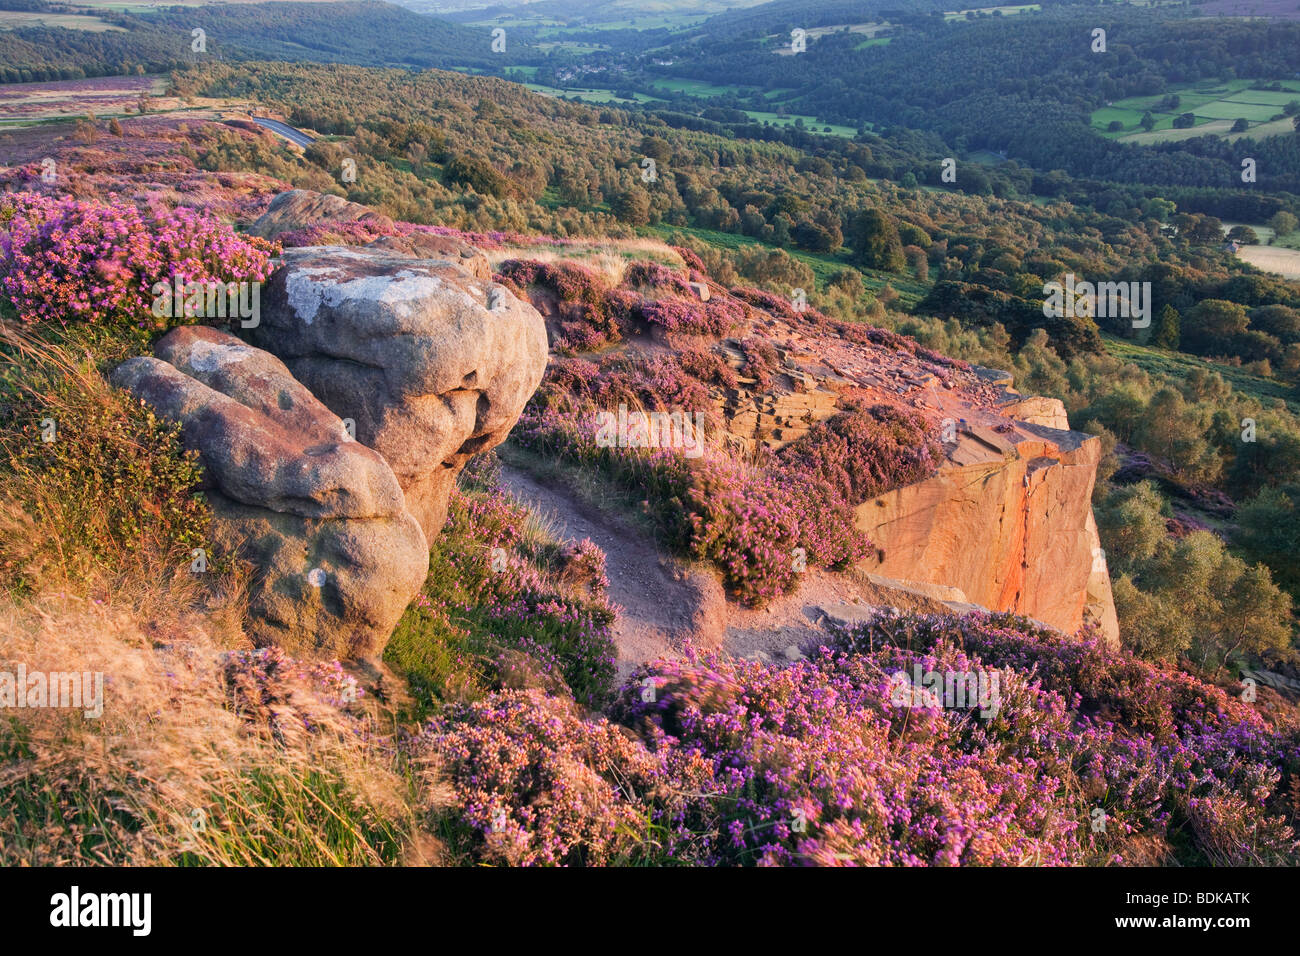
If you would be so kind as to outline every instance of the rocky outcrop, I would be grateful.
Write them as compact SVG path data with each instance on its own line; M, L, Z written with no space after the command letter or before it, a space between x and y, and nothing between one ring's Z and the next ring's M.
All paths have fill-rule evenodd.
M502 442L540 382L547 359L546 331L540 315L501 286L472 275L455 259L416 259L384 250L335 247L289 249L263 294L261 324L248 332L255 344L281 357L295 377L340 418L354 422L357 441L379 452L392 468L405 493L406 505L431 538L441 529L451 488L468 459Z
M857 508L857 523L871 538L877 550L864 566L891 578L956 587L975 605L1023 614L1070 633L1091 618L1111 639L1119 635L1113 603L1091 509L1091 495L1101 443L1090 435L1028 423L1004 421L1004 432L983 424L963 423L947 447L948 457L935 476L872 499Z
M423 259L446 259L454 262L476 278L487 281L492 279L492 268L486 256L475 247L455 237L416 232L405 236L384 236L369 243L362 248Z
M1010 374L953 362L919 348L903 347L886 333L832 334L814 322L771 315L762 320L762 333L771 349L763 384L750 377L743 344L725 339L713 348L735 370L735 387L714 386L712 397L725 425L724 440L752 452L759 444L775 450L795 441L850 402L891 405L920 415L943 443L945 456L935 475L867 501L855 509L857 524L875 544L874 552L859 568L923 594L942 589L950 606L1017 612L1069 634L1091 621L1108 640L1118 640L1118 625L1107 567L1090 507L1100 448L1099 440L1071 429L1063 405L1056 399L1024 396L1013 390Z
M360 222L369 224L381 231L390 230L395 226L390 218L366 206L349 201L338 196L302 189L294 189L276 195L265 213L256 220L248 231L254 235L268 239L275 239L283 233L324 222Z
M212 536L216 551L236 553L257 567L250 597L249 625L256 643L280 645L298 655L360 659L378 656L403 611L425 579L429 550L420 526L405 507L404 496L392 470L376 452L351 439L343 423L294 378L280 360L224 332L204 327L181 327L159 340L153 357L133 358L115 369L111 381L148 403L160 416L181 424L184 446L197 451L204 467L207 498L213 511Z

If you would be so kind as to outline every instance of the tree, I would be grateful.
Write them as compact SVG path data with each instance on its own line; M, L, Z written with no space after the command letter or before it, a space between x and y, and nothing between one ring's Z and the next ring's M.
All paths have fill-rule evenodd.
M634 186L629 189L615 194L610 200L611 212L621 221L634 226L640 226L648 224L650 220L650 198L648 193L640 187Z
M1140 124L1144 130L1151 131L1157 123L1153 115L1150 111L1146 111L1140 121Z
M1243 117L1238 117L1229 131L1234 133L1247 131L1249 127L1249 124L1247 119Z
M1280 237L1288 235L1296 230L1300 222L1295 215L1286 211L1279 211L1269 219L1268 226L1273 229L1276 235Z
M1274 583L1268 568L1260 564L1250 565L1228 552L1223 542L1211 532L1195 531L1176 541L1165 539L1150 558L1138 561L1132 574L1124 573L1115 584L1114 592L1125 642L1143 657L1172 660L1180 653L1189 652L1200 667L1218 673L1234 658L1289 646L1291 638L1290 618L1291 598Z
M1241 504L1236 515L1239 529L1235 542L1249 558L1263 563L1272 569L1276 582L1294 597L1300 598L1300 563L1295 558L1300 552L1300 485L1290 485L1283 488L1266 488L1255 497Z
M1179 129L1190 128L1195 125L1195 117L1193 113L1189 112L1185 112L1175 117L1172 124L1173 128Z
M407 155L411 164L412 170L416 175L420 175L427 157L427 149L421 142L413 142L408 146Z
M795 226L793 237L798 246L812 252L824 254L833 251L836 247L834 239L827 229L815 223L803 222Z
M660 164L664 164L671 158L673 150L669 142L659 137L651 135L644 135L640 145L640 151L643 156L653 159Z
M1253 229L1248 226L1242 225L1236 225L1231 228L1227 235L1227 239L1249 245L1253 245L1258 243L1258 236Z
M483 195L504 198L513 192L510 182L488 162L477 157L465 155L456 155L449 160L443 170L443 180L448 185L464 185Z
M915 245L908 245L903 249L909 265L918 281L924 282L928 281L929 266L925 250Z
M1154 344L1158 347L1176 351L1179 347L1180 341L1180 316L1178 312L1172 305L1166 304L1159 315L1157 330L1154 339Z
M1167 536L1165 520L1163 512L1164 502L1156 488L1149 482L1145 481L1115 489L1097 506L1095 515L1099 534L1105 545L1108 567L1115 574L1138 570L1141 564L1154 556Z
M1225 300L1207 299L1198 303L1186 313L1182 325L1183 336L1193 351L1203 353L1218 349L1228 350L1232 338L1247 330L1249 323L1246 308L1238 303Z
M1277 338L1284 343L1300 342L1300 310L1283 305L1271 304L1252 309L1249 314L1250 327L1264 332Z
M98 139L99 131L94 115L89 115L83 119L77 121L74 128L75 135L78 140L84 144L92 144Z
M850 236L855 252L856 261L869 268L890 272L900 272L905 266L903 247L897 227L892 219L879 209L870 208L860 212L854 217L850 227Z

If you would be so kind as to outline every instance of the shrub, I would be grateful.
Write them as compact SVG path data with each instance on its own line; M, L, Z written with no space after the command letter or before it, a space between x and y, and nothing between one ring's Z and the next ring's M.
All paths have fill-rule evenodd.
M209 513L201 495L194 493L202 478L197 454L182 449L178 425L158 419L146 405L109 386L86 357L78 357L68 349L10 332L6 338L0 429L0 500L7 510L0 531L0 579L6 586L24 588L81 578L95 570L117 571L140 561L188 570L190 549L204 545Z
M130 205L92 203L20 193L6 199L0 207L0 221L8 221L8 233L0 236L0 286L9 295L21 319L27 322L90 323L151 326L157 321L151 313L153 284L180 277L186 282L260 282L269 277L274 246L256 237L239 237L227 226L185 207L149 219ZM183 316L167 320L171 324L183 324Z
M868 408L852 407L813 428L808 434L777 453L781 468L791 475L803 475L826 488L838 498L853 504L859 504L883 492L927 478L942 459L941 449L927 438L924 422L915 414L881 405Z
M456 706L430 723L419 745L455 790L459 828L456 849L483 860L514 865L608 865L628 862L643 852L649 806L641 794L653 783L657 762L638 742L630 740L606 720L581 718L572 703L533 691L510 691L473 704Z
M1300 736L1270 728L1253 709L1188 676L1157 670L1086 635L1082 640L1046 631L1010 615L954 617L885 613L846 630L810 658L786 667L721 658L656 662L634 672L607 716L580 716L569 703L532 693L503 693L434 721L419 744L453 780L462 847L481 860L527 863L625 863L875 865L1279 864L1296 860L1295 813L1286 784L1300 769ZM921 672L996 675L996 694L965 708L897 698L898 674L907 689ZM1106 828L1094 829L1098 810L1105 814Z

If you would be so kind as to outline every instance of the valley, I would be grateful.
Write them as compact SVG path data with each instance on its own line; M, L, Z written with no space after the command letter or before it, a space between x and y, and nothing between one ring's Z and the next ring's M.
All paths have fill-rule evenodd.
M102 718L26 703L0 727L0 860L13 866L739 866L1258 867L1300 862L1300 27L1290 16L1242 17L1220 5L1031 3L956 10L934 0L584 2L76 3L0 0L0 119L0 654L32 671L102 673L109 692ZM926 673L1000 695L980 708L908 693ZM671 427L610 442L609 421L696 421L702 443ZM186 282L247 293L236 317L183 296ZM1136 315L1103 296L1053 301L1051 288L1133 288ZM158 288L182 290L166 311L150 306Z

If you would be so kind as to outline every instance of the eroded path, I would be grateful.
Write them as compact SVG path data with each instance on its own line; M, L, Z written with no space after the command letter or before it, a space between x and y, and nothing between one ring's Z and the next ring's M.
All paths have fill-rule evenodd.
M558 539L576 541L589 538L605 552L610 600L621 608L614 629L621 677L642 662L679 655L709 597L701 592L701 583L677 562L660 554L655 545L616 517L589 508L559 488L545 484L524 470L502 463L502 489L550 523Z
M809 571L797 592L780 597L764 609L750 609L725 600L716 578L661 553L653 541L620 517L586 504L564 486L542 481L524 469L502 462L502 489L547 521L558 538L575 542L587 537L605 551L610 600L621 607L614 629L620 678L640 664L661 658L679 657L688 643L700 649L716 648L737 657L776 661L797 659L800 652L810 653L827 638L823 611L845 616L883 605L941 611L941 606L903 591L875 586L862 574Z

